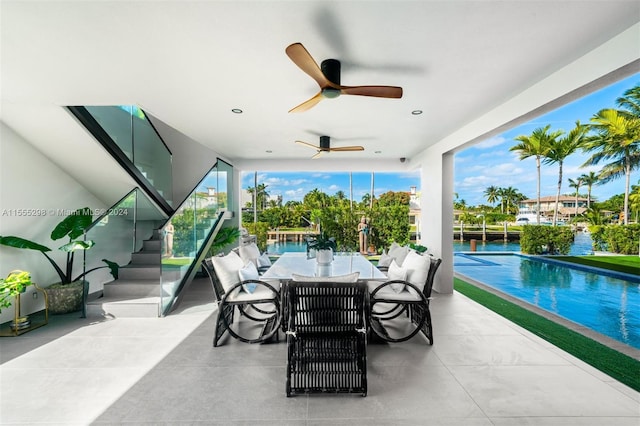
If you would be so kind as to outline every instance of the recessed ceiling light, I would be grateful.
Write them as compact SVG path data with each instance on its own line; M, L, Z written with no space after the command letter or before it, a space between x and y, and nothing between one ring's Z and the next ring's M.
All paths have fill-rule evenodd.
M421 110L414 110L410 113L413 115L419 115L423 113L423 111Z
M240 114L244 111L238 108L233 108L231 111L236 114Z

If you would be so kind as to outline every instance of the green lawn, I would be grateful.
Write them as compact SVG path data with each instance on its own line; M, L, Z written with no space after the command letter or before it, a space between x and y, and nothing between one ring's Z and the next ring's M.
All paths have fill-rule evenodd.
M562 349L639 392L640 390L640 361L619 352L515 304L459 279L454 278L454 289L461 293Z
M633 256L553 256L552 259L568 262L589 266L612 270L614 271L637 275L640 275L640 257L631 255Z

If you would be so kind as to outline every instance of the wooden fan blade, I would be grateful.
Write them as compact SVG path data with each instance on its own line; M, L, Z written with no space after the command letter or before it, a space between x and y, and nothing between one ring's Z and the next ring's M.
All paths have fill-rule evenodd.
M301 144L312 148L318 150L320 150L320 147L303 141L296 140L295 143Z
M335 85L330 82L325 76L318 65L301 43L294 43L286 48L286 53L295 64L319 84L320 88L324 88L329 86L334 87Z
M318 92L315 96L311 98L290 110L289 112L302 112L307 110L311 108L321 101L324 97L323 98L322 92Z
M364 151L364 147L360 146L347 146L345 147L340 147L330 148L330 151Z
M401 98L403 94L403 91L401 87L391 86L341 86L340 90L342 94L351 95L369 96L373 97L392 98Z
M319 150L315 155L310 158L312 159L316 159L320 157L325 151Z

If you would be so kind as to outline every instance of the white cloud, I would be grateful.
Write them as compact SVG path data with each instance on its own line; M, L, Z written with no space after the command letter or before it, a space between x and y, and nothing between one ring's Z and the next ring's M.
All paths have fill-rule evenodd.
M499 135L474 145L474 147L482 149L491 148L502 144L507 141L506 140L502 135Z

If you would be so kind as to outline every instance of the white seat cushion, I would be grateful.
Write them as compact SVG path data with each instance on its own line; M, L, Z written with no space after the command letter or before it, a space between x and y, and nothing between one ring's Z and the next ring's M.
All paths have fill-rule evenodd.
M382 299L386 300L402 302L413 301L419 301L422 299L416 293L415 291L408 291L405 287L401 292L397 292L391 288L391 285L389 285L380 289L374 296L374 299Z
M389 267L394 258L386 253L387 252L383 252L380 257L379 261L378 262L378 266L383 267Z
M354 273L336 276L325 277L303 276L305 275L292 274L292 280L300 282L329 282L352 283L357 282L359 277L359 272L354 272Z
M217 276L223 288L226 292L234 285L240 281L239 274L239 270L243 268L244 263L240 257L233 251L225 256L215 256L210 258ZM234 293L239 291L238 287Z
M430 260L429 256L423 256L412 250L407 256L402 266L407 270L407 281L414 285L422 291L425 285L430 266Z
M408 254L411 250L405 246L400 246L394 243L389 250L388 255L395 259L399 266L403 266L404 261Z
M272 299L276 299L276 293L272 291L264 285L257 285L256 283L256 288L252 293L242 292L237 293L232 296L227 298L227 301L236 302L247 302L259 300Z
M246 261L248 262L238 271L240 281L253 280L259 280L259 274L255 264L250 261ZM248 293L253 293L257 285L256 283L247 283L242 285L243 290Z
M389 281L396 280L406 281L408 276L408 272L407 268L399 266L394 258L391 263L387 272L387 276ZM390 288L397 293L402 292L405 288L405 284L398 283L394 283L389 285Z
M267 267L272 265L272 263L269 257L266 253L265 253L258 257L257 262L257 266L260 267Z
M251 243L244 246L239 247L239 254L241 258L245 263L251 261L256 267L261 266L257 262L261 254L259 249L255 243Z

